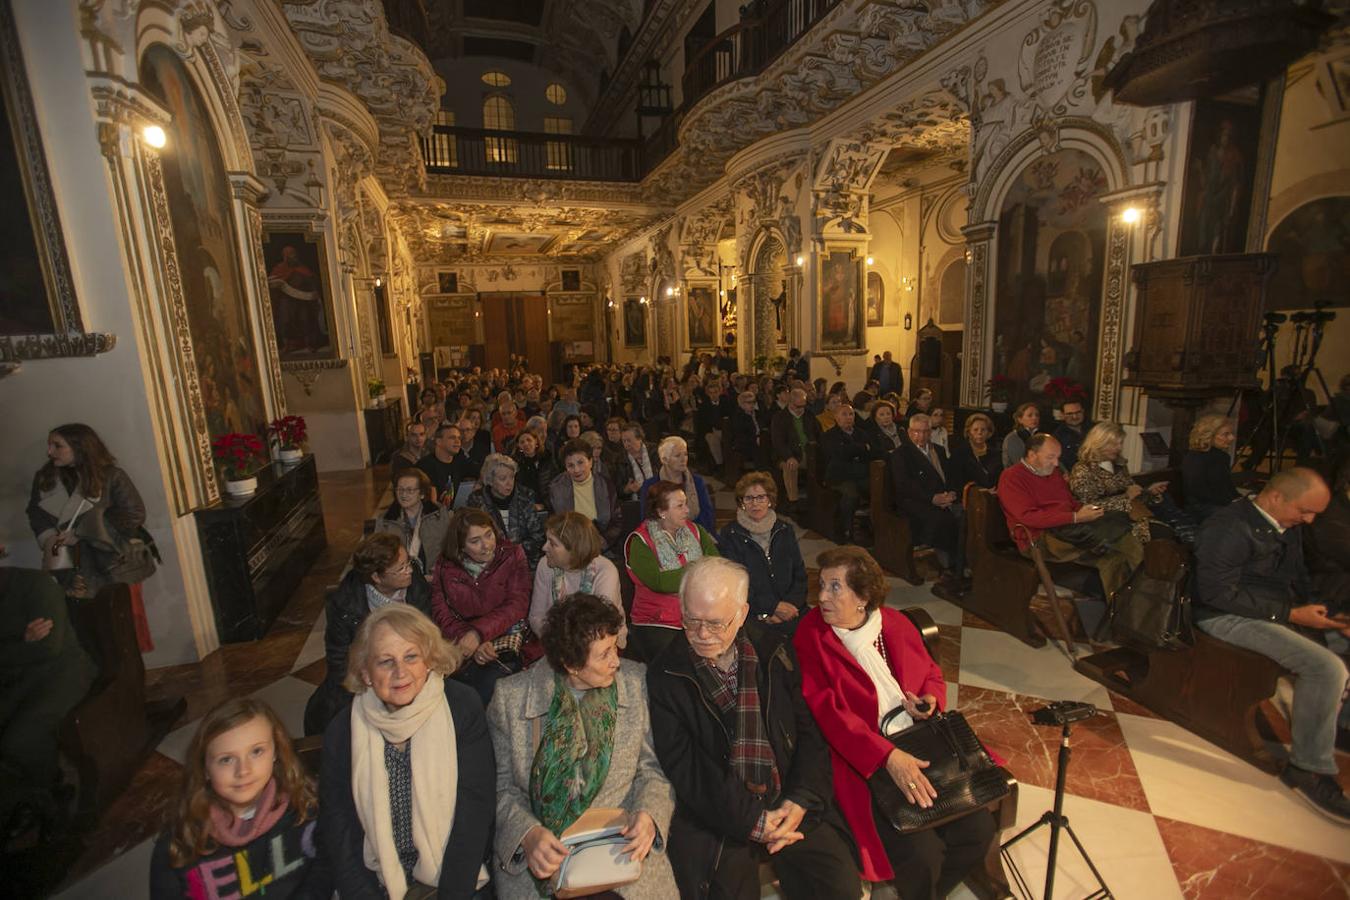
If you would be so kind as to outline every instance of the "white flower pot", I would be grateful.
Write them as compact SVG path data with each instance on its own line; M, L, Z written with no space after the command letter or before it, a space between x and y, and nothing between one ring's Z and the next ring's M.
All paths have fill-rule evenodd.
M298 448L282 448L278 450L277 457L278 461L288 464L298 463L303 459L304 451Z
M258 484L257 476L239 480L225 480L225 487L226 493L234 497L242 497L251 495L257 490Z
M990 408L997 413L1005 413L1009 405L1007 401L991 401Z

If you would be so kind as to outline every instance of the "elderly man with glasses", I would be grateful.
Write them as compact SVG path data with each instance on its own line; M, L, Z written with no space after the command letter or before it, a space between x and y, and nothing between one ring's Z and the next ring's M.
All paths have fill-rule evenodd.
M804 702L795 655L787 638L748 619L749 574L741 565L716 557L706 557L689 565L679 590L683 630L648 666L647 683L657 758L676 792L676 808L669 832L669 855L682 897L745 900L760 897L759 866L768 861L786 898L857 900L861 893L855 846L832 800L830 754Z

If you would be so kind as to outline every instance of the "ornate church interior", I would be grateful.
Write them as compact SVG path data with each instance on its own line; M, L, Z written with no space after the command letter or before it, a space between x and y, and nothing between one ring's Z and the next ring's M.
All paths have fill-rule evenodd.
M0 403L9 436L0 471L0 821L7 895L26 897L392 896L402 876L412 897L1048 897L1199 898L1338 898L1350 878L1350 180L1350 2L1323 0L0 0L4 203L0 274ZM963 728L984 787L955 817L900 827L928 783L900 735ZM569 825L614 806L643 874L565 893L561 872ZM361 740L429 698L393 703L377 664L445 690L426 727L449 729L450 786L388 729L372 751ZM602 720L614 747L580 806L557 819L537 786L557 748L595 741ZM216 781L226 739L259 724L273 770L242 803ZM615 655L600 684L561 642L571 615ZM603 803L625 765L651 795ZM690 795L712 768L737 800ZM426 657L414 664L378 655L396 638ZM773 723L781 678L797 718Z

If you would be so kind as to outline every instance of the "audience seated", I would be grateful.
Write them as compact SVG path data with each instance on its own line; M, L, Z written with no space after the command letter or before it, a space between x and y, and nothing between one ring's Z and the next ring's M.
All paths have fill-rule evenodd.
M931 428L930 437L930 442L934 445L941 448L950 455L951 449L949 445L950 437L946 425L946 415L945 410L935 406L928 413Z
M909 440L892 454L890 460L898 510L910 520L915 543L929 545L936 551L944 571L943 580L933 589L939 596L960 594L966 588L965 579L963 512L956 470L945 450L931 442L929 417L921 412L910 416L907 433Z
M1085 403L1079 400L1065 400L1060 407L1062 419L1056 426L1052 434L1060 442L1062 449L1060 466L1067 472L1071 472L1077 462L1079 449L1088 432L1094 425L1086 418Z
M739 456L744 469L761 468L768 455L763 452L765 446L761 440L762 433L766 430L756 407L756 395L753 390L741 391L737 398L737 407L730 419L730 438L731 446Z
M424 579L429 579L440 556L451 517L451 511L438 505L430 499L433 493L431 481L421 468L412 467L406 469L394 482L394 501L375 522L375 533L387 532L397 535L408 552L419 575Z
M1327 484L1313 470L1297 468L1277 473L1254 499L1234 502L1213 513L1202 525L1197 543L1197 571L1194 615L1196 626L1218 639L1265 655L1296 675L1291 723L1292 747L1280 779L1315 810L1340 825L1350 824L1350 802L1337 783L1336 743L1350 730L1350 705L1344 702L1347 679L1346 663L1327 647L1307 635L1322 632L1350 636L1350 617L1332 617L1313 592L1302 553L1302 528L1327 509L1331 498Z
M885 459L896 449L902 445L905 440L903 431L897 423L895 406L889 400L878 400L873 407L868 436L869 452L872 459Z
M346 672L349 648L359 627L371 611L392 603L404 603L429 615L431 611L431 590L425 579L415 576L416 570L399 534L378 533L365 538L353 553L351 566L341 582L326 598L325 650L326 676L307 703L304 716L305 735L321 734L335 715L348 702L349 697L342 687Z
M645 520L628 536L625 546L625 565L635 590L630 616L630 639L634 653L640 660L649 662L676 637L680 625L678 601L676 595L687 566L703 556L716 556L719 552L713 536L690 515L686 490L681 483L659 480L645 488Z
M549 485L548 504L553 513L576 510L594 522L603 539L606 552L616 553L622 539L623 523L616 492L606 473L595 470L593 449L590 444L578 438L565 444L561 454L564 464L564 471L556 476Z
M329 863L319 851L316 839L318 800L315 787L299 761L282 720L267 703L250 697L224 700L202 718L187 749L177 803L171 804L166 832L156 840L150 860L149 891L152 900L190 900L213 895L224 885L263 887L267 898L317 898L333 896L333 882Z
M95 666L83 649L68 619L65 591L48 572L11 567L0 567L0 828L7 837L16 830L15 816L22 806L34 824L52 821L61 812L52 793L60 778L58 763L58 732L68 713L84 698L95 678Z
M542 555L544 540L544 514L537 504L537 498L532 489L517 481L519 466L511 457L499 453L489 454L483 465L478 483L467 499L464 507L482 509L492 517L496 531L523 549L527 565L532 571Z
M495 894L498 900L537 900L570 852L559 838L589 810L619 814L627 841L616 851L643 863L639 881L622 887L623 896L638 898L675 898L677 894L667 850L675 796L655 754L643 664L619 658L617 643L624 615L605 599L583 591L567 597L549 609L541 632L546 661L503 681L489 710L489 727L496 754Z
M660 465L656 447L646 441L643 426L636 422L626 422L621 431L621 440L624 453L614 468L614 482L621 502L638 500L642 485L655 477Z
M816 442L819 437L819 427L815 417L807 414L807 395L803 388L794 388L789 395L788 407L775 413L771 425L770 433L772 456L781 471L787 502L794 513L800 500L800 486L801 469L804 463L806 446Z
M429 387L420 392L420 406L413 414L410 421L422 424L428 433L432 433L446 418L446 408L444 400L436 389Z
M320 788L319 850L332 868L337 894L343 898L427 897L472 898L487 886L496 803L494 752L481 701L474 691L446 677L461 663L457 649L442 638L435 624L420 612L403 604L391 604L374 611L361 626L352 647L343 685L356 696L349 709L333 719L323 737Z
M796 663L786 636L748 621L748 576L744 568L727 560L711 558L695 563L681 582L679 602L682 626L663 653L648 665L647 680L656 753L675 793L676 805L670 828L670 858L681 897L760 898L759 866L767 858L785 897L855 900L862 894L850 835L832 800L829 754L805 703Z
M907 423L910 416L917 414L927 414L932 406L934 395L933 391L929 388L920 388L914 395L907 407L905 411L905 418Z
M1143 559L1143 548L1132 532L1129 516L1121 512L1109 512L1099 505L1083 504L1074 497L1058 464L1060 448L1058 442L1048 434L1036 433L1027 441L1024 456L1000 475L997 492L1011 534L1022 554L1030 555L1031 543L1044 537L1043 550L1046 560L1078 563L1096 568L1103 585L1108 603Z
M622 439L622 431L627 423L624 417L618 416L612 416L604 422L602 458L607 472L618 490L619 482L613 477L626 455Z
M661 465L658 472L641 485L639 498L641 502L640 514L644 520L652 515L646 504L650 487L658 481L668 481L682 485L689 509L688 517L710 533L715 528L715 507L704 479L689 468L689 459L686 440L677 436L668 436L658 444L658 455Z
M465 463L471 473L477 474L486 458L493 450L491 434L481 426L481 413L476 409L469 409L458 422L461 433L462 451L465 458Z
M497 407L491 417L491 443L498 453L509 454L513 451L515 439L524 429L527 423L526 415L517 407L513 395L508 391L501 391L497 398Z
M518 484L530 489L541 506L549 501L549 486L558 473L551 455L544 451L544 442L532 431L528 429L517 437L513 459L517 465L516 479Z
M992 419L984 413L973 413L967 417L964 428L964 439L951 454L951 463L956 472L952 482L959 496L964 496L965 486L973 482L980 488L995 489L1000 475L1003 469L1001 452L991 447L989 443L995 433Z
M996 832L994 817L982 808L935 828L901 835L883 816L879 823L867 781L884 770L908 801L926 809L938 795L922 772L927 763L897 748L880 732L881 720L895 708L905 710L887 725L892 734L947 708L947 689L940 667L927 651L917 629L903 613L883 606L889 587L880 566L861 548L845 546L824 551L820 556L820 604L805 615L793 641L800 660L803 697L831 751L834 797L858 844L863 879L871 882L892 881L900 898L918 900L945 897L982 863Z
M706 451L713 465L719 468L723 462L722 445L725 437L722 431L722 424L724 420L731 417L736 410L736 401L724 393L724 386L720 377L712 376L707 379L702 395L697 397L697 404L694 419L695 433L700 443L700 452Z
M718 545L721 555L745 567L750 576L748 598L752 617L761 623L789 635L796 629L799 617L806 605L807 581L805 566L794 528L776 516L778 493L774 479L766 472L751 472L742 476L735 485L737 511L735 520L727 524L718 535Z
M1202 523L1214 512L1225 507L1241 496L1235 487L1232 476L1232 459L1230 454L1236 438L1233 422L1225 416L1210 414L1199 417L1189 434L1189 448L1182 461L1181 477L1185 511L1198 523Z
M1013 413L1014 430L1005 436L1002 446L1002 465L1005 470L1012 468L1025 457L1026 445L1039 428L1040 412L1039 408L1035 403L1027 402L1019 405Z
M564 464L562 453L567 443L579 439L583 430L580 414L570 414L562 420L561 427L556 430L549 429L555 436L553 440L553 449L555 460L561 469Z
M574 511L553 514L545 524L546 539L542 557L535 568L528 619L531 629L542 638L548 610L564 598L576 593L596 595L612 603L620 612L624 612L618 571L613 562L601 554L602 540L593 523L583 515ZM627 622L621 626L618 636L620 649L627 647Z
M837 411L842 404L848 403L848 399L843 393L831 391L826 397L823 410L816 415L816 422L822 434L834 428L837 423Z
M1068 483L1073 494L1080 502L1095 504L1108 511L1124 513L1130 517L1134 535L1141 545L1151 539L1150 521L1154 510L1162 511L1168 482L1155 482L1146 489L1137 484L1129 474L1126 461L1121 455L1125 431L1115 422L1102 422L1093 426L1081 445L1078 462L1068 474ZM1178 537L1189 540L1192 536L1192 530L1170 522Z
M399 473L404 470L415 466L425 453L429 431L426 425L413 418L407 425L405 429L405 443L391 455L390 462L391 482L396 481Z
M872 456L865 434L861 428L855 427L855 410L846 402L835 406L835 426L821 435L820 446L824 461L823 483L838 492L840 496L835 515L835 530L837 539L843 543L852 543L854 532L854 517L858 509L870 503L869 463Z
M459 426L448 423L443 423L437 427L430 452L419 460L415 466L427 474L435 491L434 500L443 506L450 507L453 503L457 488L462 481L474 479L482 465L474 466L462 452L461 432Z
M436 568L432 584L432 615L445 638L453 642L464 662L454 675L477 690L485 706L490 702L496 681L532 663L541 653L537 638L530 632L526 618L530 601L531 579L522 548L500 536L490 515L481 509L464 509L456 514L449 529L442 557Z

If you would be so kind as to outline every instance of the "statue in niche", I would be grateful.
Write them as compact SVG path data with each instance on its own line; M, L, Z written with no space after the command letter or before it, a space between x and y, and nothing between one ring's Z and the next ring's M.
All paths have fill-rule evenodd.
M787 344L786 316L787 308L787 289L786 283L780 293L771 299L774 314L775 332L775 344Z

